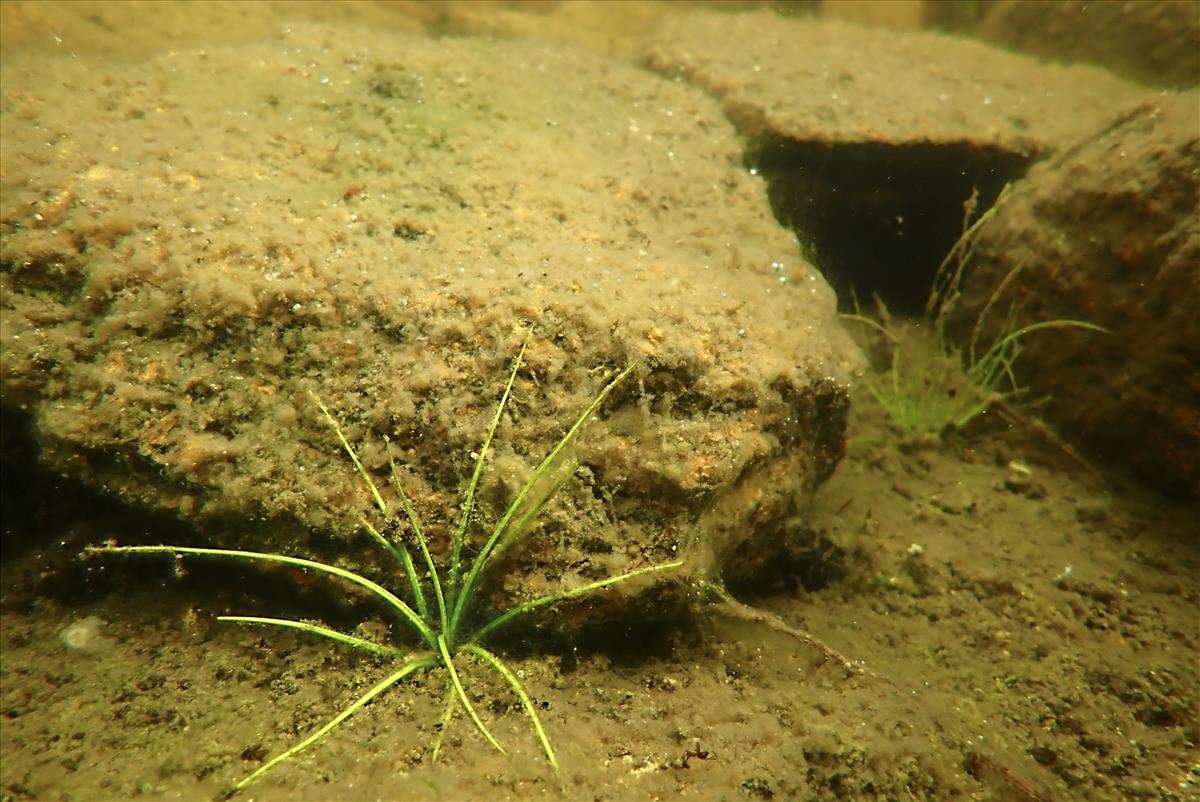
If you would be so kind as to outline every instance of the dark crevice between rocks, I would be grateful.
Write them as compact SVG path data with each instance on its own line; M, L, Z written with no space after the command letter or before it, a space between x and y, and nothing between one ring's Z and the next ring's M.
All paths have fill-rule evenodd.
M747 148L746 164L767 180L769 199L778 222L794 230L808 260L818 268L837 293L841 311L852 311L855 296L865 308L876 294L892 312L904 315L921 314L939 264L962 233L964 202L978 189L977 217L992 206L1005 184L1023 176L1036 156L968 144L923 144L901 145L877 143L836 144L765 138Z
M3 525L0 529L0 575L5 603L26 603L42 594L69 603L78 603L112 588L112 582L80 561L77 556L84 546L105 538L110 531L146 530L146 523L126 518L121 505L79 481L58 475L40 463L41 450L35 436L32 416L15 404L5 403L0 408L0 506L3 510Z
M162 597L164 610L170 607L166 600L182 600L215 613L227 611L320 618L336 623L363 619L362 602L345 598L347 593L334 582L321 583L284 568L242 564L228 560L188 558L178 563L165 556L107 556L84 559L79 555L87 547L115 539L123 545L164 544L210 547L212 539L186 519L166 511L155 511L54 471L41 462L41 451L32 416L14 404L1 405L0 505L3 509L3 525L0 529L0 601L10 609L35 609L43 598L69 606L88 604L114 594L132 596L150 591ZM216 521L213 528L237 526L237 521Z

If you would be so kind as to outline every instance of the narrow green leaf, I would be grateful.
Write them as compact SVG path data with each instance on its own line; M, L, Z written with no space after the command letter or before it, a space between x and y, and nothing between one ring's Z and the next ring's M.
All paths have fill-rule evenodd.
M321 626L294 620L252 616L224 615L217 616L217 620L290 628L327 638L352 647L371 652L382 657L398 658L406 654L402 650L350 635Z
M574 589L544 596L522 603L491 620L469 639L469 643L474 644L480 642L490 633L519 616L541 607L559 603L586 595L605 588L631 580L644 575L679 568L685 563L683 559L641 568L613 577L591 582Z
M552 748L538 716L535 708L528 695L516 677L495 654L475 644L467 644L464 649L476 655L500 674L508 683L521 703L534 728L548 761L556 773L560 770Z
M502 754L507 755L506 751L499 743L485 725L466 695L454 665L453 659L443 636L439 634L436 638L443 665L447 670L459 700L479 731L494 748Z
M460 521L453 539L449 582L457 595L461 576L461 551L474 506L476 488L482 475L487 454L504 409L510 396L516 376L522 363L532 329L530 328L513 363L503 394L497 406L484 441L481 447L463 503Z
M437 641L434 633L409 605L378 584L360 575L335 566L306 559L271 553L209 548L165 546L90 546L83 551L85 555L105 553L150 553L220 557L281 564L312 570L338 577L367 589L382 599L411 623L421 636L432 648L436 648Z
M307 738L268 761L234 786L233 791L240 790L275 766L291 758L301 751L314 744L383 692L416 671L434 666L438 663L433 656L410 662L374 686L327 723Z
M501 544L501 537L506 535L509 524L515 514L522 506L532 489L549 469L559 455L575 437L613 389L636 368L636 361L624 369L604 387L535 470L494 528L489 540L474 560L457 597L450 623L450 635L454 634L462 619L463 612L470 599L474 584L485 566L511 544L512 540L506 537Z

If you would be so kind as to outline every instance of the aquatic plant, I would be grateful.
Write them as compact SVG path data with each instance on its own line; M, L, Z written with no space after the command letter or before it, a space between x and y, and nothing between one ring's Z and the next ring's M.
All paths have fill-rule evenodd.
M963 233L940 264L921 320L898 326L881 302L877 318L862 314L856 303L856 312L839 316L863 325L880 337L890 354L889 368L864 375L863 384L903 435L910 437L942 433L948 429L960 429L994 406L1005 408L1027 391L1017 380L1015 367L1023 349L1023 339L1032 333L1052 329L1075 328L1104 333L1108 330L1091 322L1071 319L1056 319L1018 326L1019 308L1015 302L1011 303L995 338L985 349L980 343L984 326L1002 294L1025 266L1024 262L1012 268L992 291L973 325L965 351L954 345L946 331L948 319L962 297L960 286L966 268L974 252L978 234L1008 198L1011 186L1006 186L993 206L971 223L977 200L974 192L964 205Z
M399 666L309 736L269 760L230 789L232 794L328 735L376 697L417 672L440 668L446 673L446 705L432 755L435 761L456 707L460 707L491 746L506 754L467 696L458 665L467 654L495 672L508 684L529 720L547 760L557 774L559 765L533 702L514 672L482 642L499 628L536 609L574 599L639 577L680 567L684 560L664 562L516 604L477 627L474 623L480 587L490 566L528 530L531 522L555 492L572 474L564 453L612 390L635 368L632 364L607 383L534 471L493 527L483 547L468 562L464 554L468 530L476 519L475 505L477 490L491 444L524 357L527 341L515 358L502 396L498 403L466 489L451 543L449 565L439 566L432 557L420 521L402 487L390 442L385 436L391 480L410 530L406 539L397 541L383 533L400 530L399 517L386 501L331 411L314 394L314 400L368 491L384 525L379 527L360 515L360 524L373 541L402 566L411 602L361 574L318 561L277 553L165 545L124 546L102 545L86 548L85 556L128 554L210 557L282 565L331 576L366 589L414 633L423 648L413 655L405 648L376 642L300 620L242 615L218 616L218 620L293 629L398 662ZM415 546L425 570L418 569L409 550Z

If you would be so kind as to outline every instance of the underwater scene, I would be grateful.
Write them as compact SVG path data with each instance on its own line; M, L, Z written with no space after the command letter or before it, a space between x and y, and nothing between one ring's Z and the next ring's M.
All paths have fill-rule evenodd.
M785 2L48 2L0 1L0 800L793 800L1200 801L1200 1L836 0Z

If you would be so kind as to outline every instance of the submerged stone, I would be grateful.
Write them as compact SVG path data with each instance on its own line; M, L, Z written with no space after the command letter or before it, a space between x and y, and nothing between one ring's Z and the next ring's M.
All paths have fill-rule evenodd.
M534 333L480 486L476 545L536 465L616 370L638 363L580 436L572 455L578 466L506 565L505 594L541 593L684 555L691 575L751 575L781 544L785 524L841 457L847 383L860 357L835 320L833 293L771 216L761 181L742 167L737 137L715 103L698 91L611 61L539 45L375 35L336 36L329 29L294 27L270 42L162 56L133 66L52 60L6 67L3 279L4 401L31 414L46 464L129 501L194 521L213 545L302 554L369 571L381 558L358 524L371 501L309 394L315 393L334 411L380 487L387 485L386 435L395 447L402 479L436 549L444 549L510 363L531 326Z

